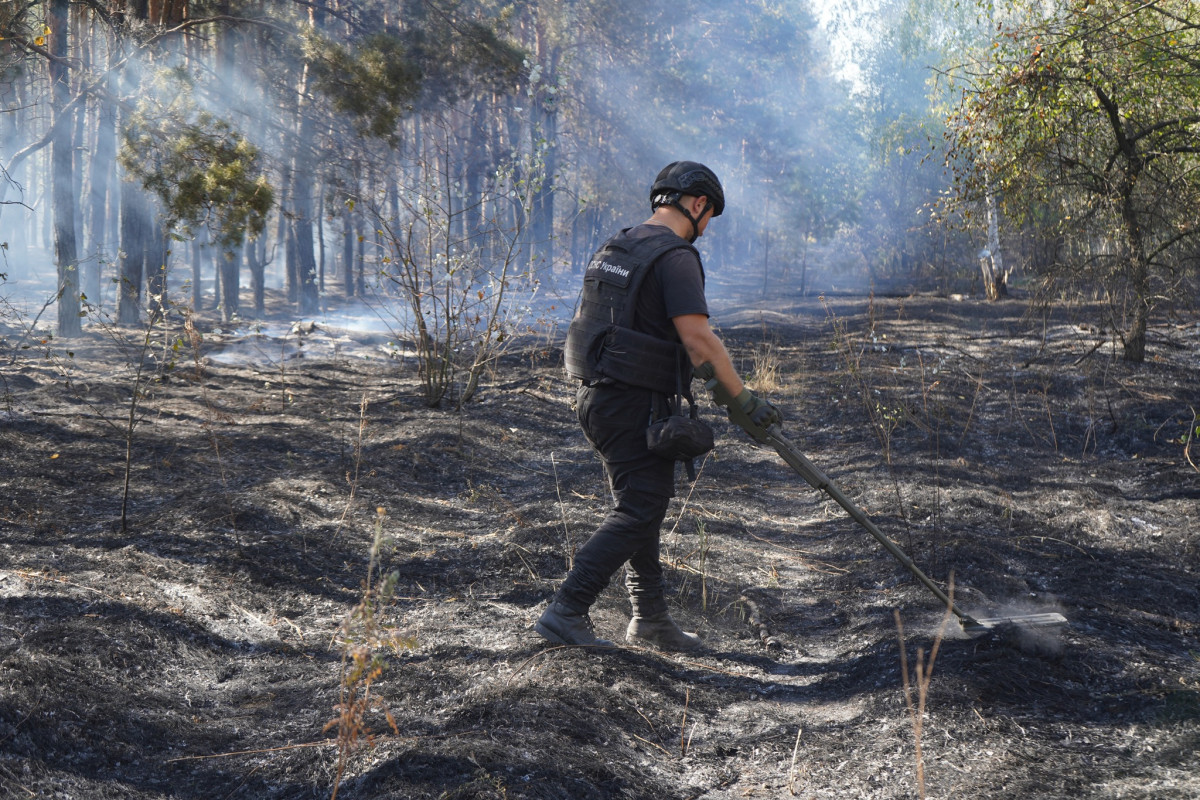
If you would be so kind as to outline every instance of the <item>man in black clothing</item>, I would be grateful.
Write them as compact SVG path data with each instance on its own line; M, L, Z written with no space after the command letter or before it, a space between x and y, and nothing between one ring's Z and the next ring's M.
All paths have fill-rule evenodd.
M625 638L672 650L690 650L701 645L698 635L682 631L668 613L659 547L660 527L674 491L675 462L649 451L645 433L654 414L678 391L690 396L691 367L704 367L761 427L781 421L777 410L744 387L723 344L709 326L702 264L692 244L724 209L724 191L714 173L698 162L677 161L662 169L651 188L652 215L645 223L622 231L599 250L588 267L579 310L568 334L565 356L568 373L580 380L576 407L583 432L603 460L615 504L605 520L576 554L573 567L534 629L555 643L612 647L613 642L595 637L587 612L622 564L627 564L626 584L633 610Z

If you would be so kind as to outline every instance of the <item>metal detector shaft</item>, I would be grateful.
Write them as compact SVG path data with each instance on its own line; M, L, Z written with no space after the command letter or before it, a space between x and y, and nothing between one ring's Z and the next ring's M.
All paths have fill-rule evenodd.
M713 375L700 373L698 369L698 376L706 380L705 386L712 394L714 401L728 411L731 420L748 432L756 441L772 445L782 458L812 487L824 492L833 499L946 606L958 618L965 629L978 630L987 627L955 606L949 596L918 568L909 556L880 530L859 507L849 500L831 480L784 436L778 424L765 429L757 425Z

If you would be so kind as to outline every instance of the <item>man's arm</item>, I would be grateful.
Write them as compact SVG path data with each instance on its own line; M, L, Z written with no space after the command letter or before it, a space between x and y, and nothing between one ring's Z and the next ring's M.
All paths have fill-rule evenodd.
M691 314L674 317L672 320L693 365L698 367L706 363L712 364L718 381L732 397L738 397L745 387L734 367L726 349L721 341L711 329L708 317L703 314Z
M723 344L710 328L707 316L700 314L674 316L673 322L694 366L711 365L718 382L728 395L740 409L736 414L733 407L727 406L731 419L741 425L754 437L772 425L782 424L782 417L778 409L768 402L758 397L746 388L739 377Z

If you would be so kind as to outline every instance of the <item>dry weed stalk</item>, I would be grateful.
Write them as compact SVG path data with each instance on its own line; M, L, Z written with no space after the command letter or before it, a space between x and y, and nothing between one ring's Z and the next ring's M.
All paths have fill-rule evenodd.
M671 540L664 554L664 560L676 567L692 573L698 573L701 583L702 609L707 610L706 568L705 564L711 541L707 531L706 524L699 511L693 514L693 519L699 538L699 550L694 550L684 555L675 555L674 547L679 538L678 533L680 523L684 520L694 492L707 463L714 451L710 451L704 455L696 471L696 480L692 481L669 533L662 538ZM699 551L701 562L698 570L690 566L688 559ZM690 579L686 578L680 590L681 595L688 589Z
M803 777L807 778L808 769L806 764L798 773L797 768L798 753L802 735L803 727L798 727L796 738L793 750L787 785L790 796L798 796L800 790L797 785L798 778Z
M700 720L693 721L690 733L688 730L688 711L690 707L690 687L687 687L685 694L685 705L681 722L680 739L680 753L681 757L686 757L689 751L692 739Z
M884 454L886 464L890 467L892 463L891 450L891 434L899 422L894 419L887 418L888 409L880 401L872 402L873 395L878 394L871 382L864 359L867 348L865 340L857 345L845 321L839 318L823 296L821 300L833 329L835 346L842 361L845 374L851 379L859 394L872 429L879 440ZM868 311L870 336L875 339L874 298L872 294Z
M352 473L349 469L345 477L350 487L350 493L333 538L336 540L341 534L348 514L353 506L359 484L362 461L363 447L367 422L367 411L369 406L367 394L364 394L360 402L359 417L353 453L354 460Z
M560 513L564 534L567 572L569 572L573 567L574 550L572 546L569 530L565 505L563 501L561 490L561 483L558 475L555 457L555 453L551 452L550 457Z
M415 648L415 638L400 636L382 621L382 611L392 600L399 577L399 571L393 571L380 581L379 576L380 552L384 543L383 531L384 508L377 508L374 536L362 598L344 620L340 629L342 640L342 665L339 703L335 706L336 716L327 723L324 730L337 729L338 757L331 798L335 800L350 759L360 748L373 746L374 736L366 717L373 711L381 712L394 734L399 735L398 726L390 710L380 698L372 694L373 687L384 672L386 651Z
M918 648L913 673L910 678L902 620L899 610L893 611L898 634L903 692L913 729L918 797L922 800L926 799L925 766L922 741L925 712L934 664L952 614L954 590L953 579L951 575L948 595L951 600L943 615L926 663L924 648ZM913 696L914 684L917 696L915 702Z
M145 376L147 358L151 351L156 324L163 322L165 327L164 314L161 312L148 314L140 348L136 350L136 365L125 427L125 457L120 518L120 531L125 534L128 529L128 512L132 478L134 434L139 421L138 416L140 401L147 398L148 394L144 387L147 380ZM160 363L160 370L172 368L175 362L169 357L164 357Z
M865 339L856 346L853 337L844 320L838 317L823 295L820 299L833 328L834 345L843 362L844 371L854 383L867 416L870 427L880 442L886 468L895 494L897 510L907 532L910 549L912 545L912 532L908 513L900 483L892 458L893 433L906 421L915 422L913 415L909 413L902 403L892 406L886 405L884 394L874 386L868 365L863 359L869 347ZM875 299L872 291L868 306L868 329L873 347L885 347L877 344Z
M776 393L782 388L781 371L781 362L774 345L768 342L764 342L757 347L753 355L753 366L746 382L751 389L760 393Z
M1196 438L1200 437L1200 425L1197 425L1197 413L1194 408L1189 407L1192 413L1192 420L1184 437L1182 436L1185 458L1195 471L1200 472L1200 467L1193 459L1191 453L1191 447Z
M121 436L125 447L120 510L120 532L127 532L133 468L135 431L140 423L139 413L143 401L151 397L146 385L153 379L161 379L165 373L175 367L175 355L183 343L178 338L171 344L171 335L165 315L167 310L177 306L167 303L164 295L149 295L154 304L141 333L140 341L127 337L118 325L83 298L83 307L88 316L96 314L95 322L103 333L125 354L133 373L128 407L119 414L110 413L102 403L89 398L87 385L77 385L70 367L76 354L68 348L60 354L55 352L52 333L38 334L37 325L42 315L58 298L56 294L50 296L30 322L26 322L23 315L6 298L0 297L0 318L12 321L22 329L22 335L10 349L9 366L15 364L20 353L34 347L25 343L35 339L43 358L60 374L66 387L101 420ZM160 325L163 333L163 355L151 370L146 363L152 359L156 326ZM2 395L6 410L11 411L11 394L4 378ZM191 310L179 305L187 315ZM6 276L0 272L0 281Z

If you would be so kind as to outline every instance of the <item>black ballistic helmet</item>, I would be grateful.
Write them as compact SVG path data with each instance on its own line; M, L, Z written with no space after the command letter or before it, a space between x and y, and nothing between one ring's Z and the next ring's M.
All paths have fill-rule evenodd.
M675 161L663 168L657 176L651 189L651 200L652 210L662 205L678 205L679 195L702 196L708 198L709 205L713 208L713 216L720 216L725 206L723 189L715 173L703 164L692 161Z

